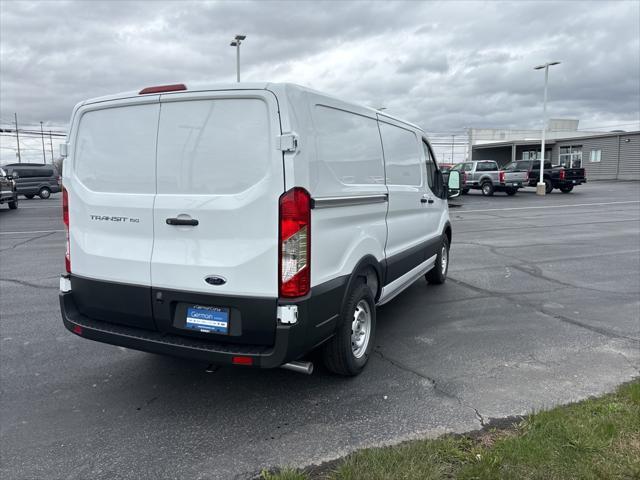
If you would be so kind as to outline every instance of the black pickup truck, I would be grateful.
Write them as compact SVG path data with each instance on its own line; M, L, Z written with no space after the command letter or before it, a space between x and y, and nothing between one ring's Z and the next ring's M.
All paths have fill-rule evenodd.
M562 193L568 193L572 191L574 186L586 183L587 180L584 168L566 168L560 165L552 166L550 162L545 162L544 167L543 176L546 193L551 193L554 188L558 188ZM522 160L508 164L505 168L506 171L527 171L529 180L528 186L535 187L539 180L540 176L540 161L536 160Z

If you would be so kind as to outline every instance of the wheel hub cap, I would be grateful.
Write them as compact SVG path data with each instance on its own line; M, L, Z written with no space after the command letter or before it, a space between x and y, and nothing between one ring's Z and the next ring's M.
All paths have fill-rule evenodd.
M445 274L447 269L448 258L448 254L446 246L442 246L441 259L441 268L442 274Z
M369 304L364 300L360 300L355 309L353 316L351 332L351 344L354 357L361 358L366 351L369 342L371 327L371 314Z

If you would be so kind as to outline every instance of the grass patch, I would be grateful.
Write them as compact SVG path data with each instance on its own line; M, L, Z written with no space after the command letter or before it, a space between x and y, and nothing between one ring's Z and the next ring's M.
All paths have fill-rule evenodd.
M464 435L448 435L437 439L406 442L396 446L361 450L330 464L301 471L289 469L274 473L264 471L260 478L267 480L377 480L400 479L404 480L457 479L473 480L494 479L640 479L640 380L624 385L612 394L534 414L512 424L509 428L490 428Z

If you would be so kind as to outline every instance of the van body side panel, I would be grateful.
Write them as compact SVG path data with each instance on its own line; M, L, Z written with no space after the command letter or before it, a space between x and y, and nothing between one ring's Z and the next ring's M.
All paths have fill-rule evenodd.
M385 218L387 211L387 189L384 183L384 169L380 139L376 119L368 112L330 98L308 92L309 106L314 132L305 139L308 158L308 189L318 206L312 210L311 246L311 274L313 286L323 285L341 277L348 278L360 260L367 255L373 256L379 261L383 261L387 230ZM341 304L337 302L333 314L337 314Z
M382 117L379 122L384 154L387 187L389 191L389 205L387 219L388 237L385 249L386 263L386 274L385 283L390 283L422 263L428 258L427 253L433 249L433 237L437 222L435 204L435 195L428 189L423 150L418 137L412 128ZM434 203L427 203L429 198Z

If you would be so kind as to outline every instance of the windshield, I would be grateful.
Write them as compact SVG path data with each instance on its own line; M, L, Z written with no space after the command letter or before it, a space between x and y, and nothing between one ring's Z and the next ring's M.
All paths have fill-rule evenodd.
M462 171L464 166L464 163L460 163L455 165L450 169L453 170L458 171Z

